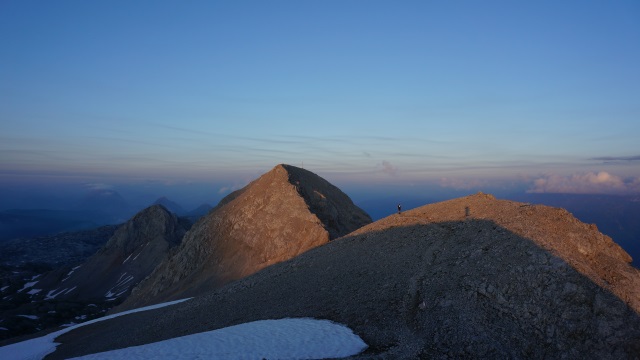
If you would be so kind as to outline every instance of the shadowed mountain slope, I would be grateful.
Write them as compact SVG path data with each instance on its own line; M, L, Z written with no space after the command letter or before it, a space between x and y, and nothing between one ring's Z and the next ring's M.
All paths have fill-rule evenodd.
M199 294L254 273L262 268L289 259L371 222L370 216L352 203L348 196L325 180L309 171L287 165L279 165L248 185L222 199L216 207L193 226L175 252L135 289L131 296L118 310L141 306L156 302Z
M110 230L111 235L96 252L95 247L92 255L71 263L65 261L64 266L26 278L24 273L18 273L19 278L0 289L2 300L0 308L0 339L31 333L44 329L101 316L128 296L135 285L147 276L166 256L170 248L178 244L190 225L188 221L177 217L160 205L155 205L141 211L114 231ZM73 251L65 256L78 258L78 245L86 244L91 236L103 236L95 231L80 234L81 244L75 239L62 234L51 244L44 245L52 253L44 259L55 263L61 259L65 249ZM50 250L57 243L61 249ZM68 239L72 244L61 244ZM41 251L35 254L42 258Z
M178 244L189 227L188 223L178 218L161 205L153 205L141 211L120 227L101 249L82 264L69 271L64 269L47 274L35 287L41 287L47 290L38 293L48 299L75 299L111 301L126 298L134 286L148 275L164 258L170 249Z
M64 344L49 358L56 359L152 342L256 320L290 317L315 317L345 324L370 345L369 350L353 358L583 358L634 358L640 353L639 272L628 264L630 257L608 238L562 209L496 200L488 195L479 194L423 207L385 218L348 235L204 295L174 306L125 316L81 328L56 339Z
M183 216L187 214L187 212L180 205L164 196L156 200L152 205L161 205L171 212L179 216Z

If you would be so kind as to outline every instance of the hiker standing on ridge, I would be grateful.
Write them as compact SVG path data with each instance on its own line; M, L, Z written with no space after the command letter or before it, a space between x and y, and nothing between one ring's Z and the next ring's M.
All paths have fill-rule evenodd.
M401 214L401 206L400 202L397 206L398 212L398 214Z

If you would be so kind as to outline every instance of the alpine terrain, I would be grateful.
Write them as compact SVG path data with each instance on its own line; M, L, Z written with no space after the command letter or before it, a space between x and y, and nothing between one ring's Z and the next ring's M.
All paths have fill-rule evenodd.
M143 279L164 259L170 248L176 246L190 226L188 221L177 217L160 205L154 205L141 211L128 221L117 228L109 240L94 254L75 266L64 266L34 277L10 295L8 286L2 289L4 303L0 313L5 337L13 336L71 322L100 316L128 296L134 286Z
M610 238L600 233L595 226L582 223L564 209L500 200L481 194L428 205L385 218L328 243L329 234L319 240L304 240L319 232L310 213L300 213L303 199L310 198L323 205L329 194L309 184L311 177L304 171L281 165L229 199L211 215L193 227L171 260L156 271L141 290L150 295L171 289L169 294L188 293L186 283L199 289L199 297L172 306L122 316L74 330L55 339L63 344L49 358L58 359L143 344L259 320L304 317L331 320L348 326L370 346L355 359L392 358L617 358L637 358L640 353L640 272L629 264L632 259ZM205 269L216 272L213 281L219 284L261 268L257 273L208 292L198 285L208 282L195 274ZM301 252L304 247L316 247L288 260L277 263L284 246L296 240ZM265 233L273 235L273 244L257 244ZM296 224L294 230L280 234L284 221ZM192 245L200 237L210 247ZM270 204L285 204L289 211ZM328 203L323 213L332 214ZM267 213L269 222L258 220ZM170 288L159 286L164 280Z
M197 222L185 236L182 242L150 276L136 287L131 295L117 310L129 309L167 300L202 294L233 281L250 275L266 267L292 258L304 252L357 229L371 222L371 218L353 203L349 197L336 187L310 171L288 165L279 165L245 187L228 195L211 211Z

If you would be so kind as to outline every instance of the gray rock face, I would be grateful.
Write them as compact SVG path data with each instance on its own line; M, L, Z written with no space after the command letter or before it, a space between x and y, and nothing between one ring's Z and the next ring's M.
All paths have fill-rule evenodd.
M128 296L134 286L148 275L164 258L170 249L178 244L188 228L189 224L182 222L173 214L160 205L155 205L141 211L119 228L105 245L101 249L82 264L72 269L63 269L47 274L35 287L41 287L46 290L38 293L46 299L62 299L108 301L121 300Z
M185 237L181 245L143 282L139 285L118 311L162 301L200 294L256 272L266 267L289 259L371 222L370 217L353 203L342 191L311 172L288 165L279 165L248 185L224 198L217 207L195 224Z
M591 225L581 223L565 210L497 200L488 195L480 194L422 207L385 218L341 238L204 295L171 307L129 315L92 325L56 339L64 343L51 358L61 358L141 344L263 319L290 317L314 317L346 324L371 347L355 359L474 358L637 358L640 350L640 272L629 264L630 258L621 248Z

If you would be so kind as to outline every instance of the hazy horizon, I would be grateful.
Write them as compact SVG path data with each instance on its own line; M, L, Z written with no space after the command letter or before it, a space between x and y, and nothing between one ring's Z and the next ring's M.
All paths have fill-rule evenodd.
M442 198L479 191L501 194L529 193L640 194L640 106L640 3L635 1L599 2L434 2L430 1L216 2L197 1L184 4L169 2L12 2L0 4L0 122L0 209L69 202L94 188L114 189L138 205L165 195L188 209L205 202L211 204L280 163L303 166L337 185L357 202L371 194L393 198Z

